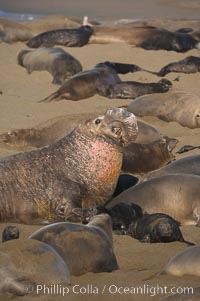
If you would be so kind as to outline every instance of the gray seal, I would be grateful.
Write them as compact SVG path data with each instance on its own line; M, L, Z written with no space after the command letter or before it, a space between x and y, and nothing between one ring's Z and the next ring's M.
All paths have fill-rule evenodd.
M53 84L63 84L64 81L80 71L82 71L82 67L79 61L73 57L73 56L66 52L61 48L50 48L43 47L36 49L22 49L19 53L17 58L18 60L18 64L25 68L30 74L34 71L48 71L53 77Z
M96 273L103 272L110 272L119 268L117 262L113 249L112 234L112 224L109 215L104 214L94 216L88 224L89 225L84 225L62 222L49 225L38 230L30 236L30 238L44 242L54 248L64 260L69 268L70 274L78 276L90 272Z
M103 203L111 197L116 187L121 168L123 156L122 149L136 139L138 131L136 119L134 115L123 109L116 108L107 110L105 114L83 122L65 137L55 143L43 148L29 152L21 153L0 159L0 184L1 188L0 193L0 221L15 221L27 223L37 223L58 221L70 219L74 219L73 208L84 208L97 203Z

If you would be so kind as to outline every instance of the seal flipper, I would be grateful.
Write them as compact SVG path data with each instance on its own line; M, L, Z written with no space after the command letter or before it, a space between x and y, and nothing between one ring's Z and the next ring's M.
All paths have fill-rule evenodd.
M60 93L57 91L53 93L47 97L37 102L39 103L46 102L46 103L51 101L55 99L56 100L60 100Z

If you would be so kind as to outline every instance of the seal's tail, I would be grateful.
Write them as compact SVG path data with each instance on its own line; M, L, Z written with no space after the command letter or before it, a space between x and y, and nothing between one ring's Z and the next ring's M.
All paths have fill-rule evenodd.
M46 102L46 103L56 99L57 100L59 100L59 97L60 95L58 91L57 91L53 93L47 97L37 102L40 102L38 103L45 102Z

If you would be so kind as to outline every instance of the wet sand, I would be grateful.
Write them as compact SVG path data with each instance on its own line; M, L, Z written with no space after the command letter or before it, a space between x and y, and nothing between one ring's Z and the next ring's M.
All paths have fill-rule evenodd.
M99 289L98 294L86 293L71 293L68 297L54 296L54 300L104 300L108 301L117 299L124 300L134 300L139 301L160 300L162 296L161 291L157 286L168 286L168 290L172 287L199 286L199 278L192 276L177 277L169 276L158 276L148 281L143 281L143 279L161 270L171 257L180 251L188 248L185 244L177 242L165 244L144 244L130 237L114 235L114 247L120 269L112 273L103 273L97 274L89 273L80 277L71 277L72 287L77 284L86 287L91 284ZM79 114L86 112L100 112L112 107L127 104L131 101L117 99L109 100L103 97L95 96L88 99L76 102L63 100L58 102L47 103L37 103L58 88L51 83L52 77L48 72L34 72L30 75L21 67L17 65L16 57L19 51L26 46L19 42L12 45L0 44L1 81L0 86L1 93L0 98L0 133L14 129L31 127L56 116L64 115ZM199 50L192 50L184 54L164 51L147 51L124 44L109 44L107 45L88 45L81 48L67 48L68 52L80 60L84 69L90 68L97 63L108 60L127 63L132 63L153 71L157 71L167 63L182 59L189 55L199 55ZM175 150L186 144L198 145L200 140L200 129L192 130L181 126L176 123L167 123L156 118L142 118L153 125L162 133L180 140ZM200 74L180 74L180 81L173 81L178 76L174 72L165 76L173 82L173 89L182 90L200 95ZM119 293L113 294L108 292L109 286L114 285L121 287L145 286L152 286L158 289L156 296L152 297L148 294L136 295L125 293ZM120 76L124 80L134 80L145 82L158 81L159 79L154 75L142 72ZM186 226L182 228L185 239L200 244L199 228L192 226ZM25 238L40 226L19 225L21 237ZM18 151L15 149L8 149L0 144L0 156L6 156ZM35 296L34 300L53 300L53 296ZM6 224L0 224L0 231L4 228ZM21 300L31 300L32 295ZM190 152L190 154L199 153L199 150ZM105 291L102 296L102 289L106 285ZM2 301L7 299L0 297ZM150 293L154 294L153 288Z

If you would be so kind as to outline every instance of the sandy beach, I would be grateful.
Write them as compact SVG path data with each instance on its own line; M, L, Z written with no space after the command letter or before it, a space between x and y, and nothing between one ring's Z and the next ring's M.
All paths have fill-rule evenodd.
M188 247L181 242L149 244L142 243L130 237L114 235L114 247L120 269L112 273L102 273L98 274L88 273L79 277L72 277L71 281L72 285L70 294L64 297L60 295L53 296L41 294L32 298L31 294L22 298L22 300L103 300L110 301L118 299L126 301L133 300L138 301L161 300L165 295L161 288L166 287L169 294L172 287L179 288L199 286L199 278L194 276L175 277L171 276L155 276L152 280L144 281L144 279L160 271L172 256ZM0 133L15 129L32 127L51 118L62 115L81 114L88 112L103 112L108 108L120 106L130 103L131 100L109 99L98 96L76 102L63 100L58 102L42 103L37 102L55 91L58 87L51 83L52 77L48 72L34 72L29 75L26 70L17 64L17 55L21 49L25 48L25 43L19 42L12 44L0 43L1 82L0 87ZM125 44L118 44L96 45L90 44L80 48L63 48L78 59L82 64L84 69L88 69L100 62L109 61L137 64L141 67L154 71L158 71L165 65L174 61L180 60L190 55L199 56L199 50L192 50L183 54L172 51L168 52L164 50L158 51L148 51ZM164 17L162 7L168 7L172 18L188 16L188 19L195 19L199 14L199 1L192 1L192 6L190 1L181 1L182 5L174 1L154 1L151 6L149 1L142 0L134 12L132 19L138 14L138 18L141 18L142 3L152 8L156 7L155 14L159 17ZM157 128L161 133L170 137L177 138L179 142L174 152L185 144L199 145L200 139L200 129L191 129L183 127L175 122L167 123L155 117L142 118ZM178 75L174 73L169 73L166 78L172 81L174 90L182 90L200 95L200 73L192 74L180 74L180 81L173 81ZM120 76L123 80L130 80L144 82L156 82L160 79L155 75L144 72L139 72ZM180 227L186 240L199 244L200 242L199 228L192 226ZM18 225L21 234L21 238L25 238L41 226L22 225ZM138 286L146 287L146 291L138 295L123 292L121 288L129 288ZM4 157L20 151L0 144L0 156ZM116 7L119 3L116 18L130 18L131 14L123 14L122 1L116 1ZM12 11L22 11L22 8L27 11L25 1L18 0L16 5L12 4ZM85 293L79 292L78 286L76 293L72 292L73 285L78 285L82 287L93 286L93 292L90 290ZM1 9L7 10L11 9L11 1L1 0ZM42 6L47 4L43 0L41 7L28 7L35 13L44 13ZM105 2L97 3L95 10L99 10L99 20L101 16L101 10ZM149 17L147 6L142 17ZM138 1L126 1L130 7ZM86 14L85 7L80 8L82 15ZM0 234L3 228L8 224L0 224ZM105 19L110 17L103 10ZM199 150L189 152L191 154L199 153ZM92 1L83 1L90 6ZM76 11L70 11L69 15L74 15ZM187 154L177 155L176 159ZM94 287L98 288L94 294ZM120 288L117 293L115 287ZM6 300L4 296L0 300ZM76 15L80 17L79 11ZM156 10L160 12L159 16Z

